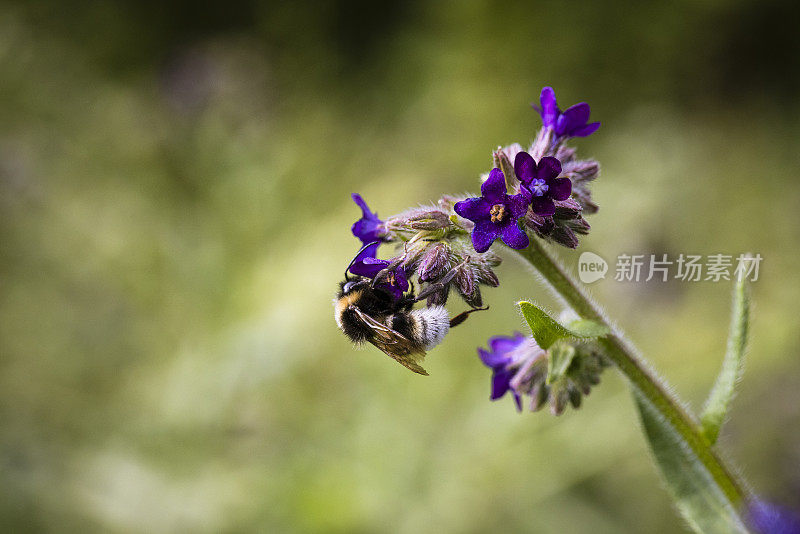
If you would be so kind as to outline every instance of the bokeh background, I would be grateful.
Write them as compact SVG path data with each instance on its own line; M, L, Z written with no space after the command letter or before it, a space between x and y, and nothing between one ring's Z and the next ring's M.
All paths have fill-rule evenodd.
M489 374L475 354L488 337L524 327L513 303L524 297L558 310L558 303L511 257L500 267L501 287L484 293L492 312L474 316L427 357L428 379L410 374L373 349L354 350L333 324L331 301L337 283L358 245L348 228L360 214L348 195L359 191L383 217L449 192L475 191L495 146L532 140L540 121L529 107L543 85L554 85L562 105L587 100L603 126L595 136L577 142L580 154L600 159L604 169L593 190L601 208L581 246L613 261L619 253L763 254L747 370L721 443L761 496L788 506L800 507L800 334L797 308L800 226L800 39L798 10L789 2L405 2L121 2L33 0L0 4L0 520L4 531L115 532L424 532L641 533L685 531L652 466L625 383L611 370L581 409L556 419L547 413L516 413L510 399L489 403ZM731 288L725 282L624 284L608 279L593 285L593 292L692 407L698 410L722 360ZM564 261L574 268L578 252L562 251ZM452 298L453 314L466 307Z

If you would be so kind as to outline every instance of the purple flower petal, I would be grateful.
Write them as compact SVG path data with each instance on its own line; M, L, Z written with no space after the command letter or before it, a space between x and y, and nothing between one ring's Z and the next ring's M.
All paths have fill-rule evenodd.
M763 501L756 501L749 505L748 514L748 518L751 525L758 534L800 534L800 515L788 509Z
M562 116L567 117L567 129L570 131L586 124L590 116L590 107L587 103L583 102L572 106L571 106L562 113Z
M371 211L366 203L360 195L354 193L350 196L356 204L362 209L362 218L356 221L351 228L352 233L365 244L381 239L385 234L384 223L377 215L377 213Z
M517 331L512 337L504 336L493 336L488 342L492 352L504 354L517 348L525 339L525 337Z
M510 388L510 382L514 375L514 371L503 369L497 369L492 376L492 385L491 389L490 400L496 400L502 397Z
M506 193L506 187L504 174L500 169L494 168L490 173L488 178L481 186L482 195L489 203L497 203L502 202Z
M534 212L538 215L544 217L548 217L552 216L555 212L555 206L553 202L550 198L546 197L534 197L531 205Z
M589 135L599 128L598 122L587 125L590 115L590 106L584 102L571 106L562 112L558 108L554 91L551 87L544 87L540 96L541 108L536 108L542 117L544 127L553 129L557 137L584 137Z
M528 189L523 186L522 189L523 192L512 196L508 196L505 204L510 213L510 218L515 221L527 213L530 203L532 195L531 196Z
M519 228L515 220L503 229L501 237L504 243L510 247L518 250L526 248L529 244L529 238L527 234L521 230Z
M488 220L482 220L477 222L476 222L472 235L473 248L480 253L487 251L502 229L497 225Z
M552 199L560 201L566 200L570 196L572 189L572 182L567 178L559 178L550 182L550 187L549 192Z
M544 179L548 181L556 177L561 173L562 167L560 162L556 157L546 156L539 160L537 178Z
M517 391L512 387L510 387L518 412L522 412L522 408L521 397Z
M348 271L354 274L364 276L374 276L374 274L370 275L372 271L372 267L368 268L364 261L367 259L374 259L378 248L381 243L378 240L372 243L363 247L357 254L348 267Z
M555 93L552 87L547 86L542 89L540 96L540 102L541 108L540 113L542 118L543 124L547 127L553 128L559 113Z
M504 352L490 352L480 348L478 350L481 361L488 367L493 369L503 367L512 361Z
M478 197L476 198L469 198L454 205L454 210L457 214L474 222L489 218L489 213L491 209L491 204L482 197Z
M577 137L585 137L590 135L599 129L601 122L593 122L581 128L576 129L572 132L572 136Z
M405 272L403 268L398 266L382 281L374 286L387 292L392 296L394 300L399 300L409 287L409 283Z
M409 284L407 276L404 269L402 267L398 267L395 271L395 278L397 286L404 292L409 289Z
M350 267L349 271L353 274L370 278L374 278L378 273L389 265L388 261L368 257L356 262Z
M537 167L536 162L530 154L526 152L520 152L516 154L514 164L515 174L522 183L528 183L536 177Z
M361 248L354 261L358 261L362 260L366 258L376 258L377 250L381 244L380 241L375 241Z
M376 218L378 214L371 211L366 203L360 195L356 193L352 193L351 197L355 203L359 206L362 211L363 217L368 218Z
M568 118L563 114L558 116L555 122L555 128L554 126L555 134L560 137L563 136L568 136Z

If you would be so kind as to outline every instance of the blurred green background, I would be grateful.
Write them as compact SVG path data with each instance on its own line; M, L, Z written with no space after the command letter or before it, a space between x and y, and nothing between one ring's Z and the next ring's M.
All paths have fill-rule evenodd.
M501 287L483 292L493 311L475 316L427 357L428 379L410 374L371 347L355 352L333 322L331 302L336 285L358 246L348 227L360 214L348 195L359 191L383 217L445 194L477 189L495 146L532 140L540 121L529 107L543 85L552 85L565 106L585 99L603 125L598 133L577 143L580 155L598 158L604 169L593 190L601 208L581 246L613 261L619 253L761 253L765 260L754 288L755 315L746 374L721 443L759 493L775 502L800 507L800 334L798 330L800 205L800 44L797 9L790 2L720 1L643 3L557 2L317 2L267 3L31 1L0 4L0 474L0 519L4 531L119 532L445 532L620 533L685 532L652 466L624 381L611 370L581 408L557 419L546 413L516 413L510 399L489 403L489 375L474 351L492 335L523 329L514 302L526 297L557 310L553 298L511 257L500 267ZM724 283L623 284L607 278L592 291L693 408L699 408L721 362L727 328L730 286ZM563 251L564 261L574 268L579 252ZM466 308L453 297L451 313Z

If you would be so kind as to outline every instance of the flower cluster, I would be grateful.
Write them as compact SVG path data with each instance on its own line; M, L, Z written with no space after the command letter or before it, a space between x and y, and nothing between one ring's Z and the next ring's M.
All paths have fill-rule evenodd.
M500 258L492 252L484 250L478 252L473 246L466 231L452 222L453 202L447 197L443 198L437 206L424 206L411 209L382 221L369 207L360 195L354 194L353 199L362 211L362 217L353 224L351 232L364 244L347 269L350 273L372 279L375 285L398 299L411 288L409 281L415 275L423 288L416 298L425 299L428 306L443 305L447 300L450 290L454 288L469 305L476 308L482 305L481 285L495 287L499 285L499 279L492 269L500 264ZM393 258L386 260L376 258L380 244L394 242L399 244L398 252ZM523 232L517 229L522 236L527 239Z
M435 204L413 208L382 220L357 193L353 197L363 216L352 225L351 231L361 241L362 247L348 268L349 273L373 280L373 286L382 289L396 299L413 294L412 278L416 277L421 289L414 297L430 306L444 305L452 288L474 309L483 305L481 286L496 287L500 282L493 269L501 260L490 249L496 238L515 250L528 247L532 235L571 248L578 247L578 234L587 234L590 228L583 216L597 211L587 186L599 174L599 164L593 160L577 160L575 149L566 144L571 138L588 136L599 128L599 122L589 123L590 107L584 102L560 111L552 88L546 87L541 91L539 110L543 125L527 151L517 143L493 152L493 169L483 177L480 197L444 196ZM590 343L558 343L544 351L530 338L518 334L512 338L497 337L490 340L490 350L478 350L483 362L493 370L491 399L496 399L510 391L521 410L523 397L530 397L530 409L537 410L549 402L552 413L561 414L568 404L578 407L582 399L597 382L606 361ZM384 243L395 244L396 252L390 259L379 259L376 254ZM560 374L554 374L552 362L557 359L563 362L566 353L569 361Z
M587 123L591 108L585 103L575 104L562 113L558 108L552 88L544 87L540 97L543 126L527 151L517 143L496 150L493 154L494 169L484 177L485 183L499 175L505 177L506 187L501 192L512 198L522 195L530 206L514 224L520 223L523 228L546 240L571 248L578 247L578 234L587 234L591 227L582 215L595 213L599 207L592 201L588 184L599 175L599 164L593 160L576 160L576 150L565 143L570 138L588 136L599 128L600 122ZM485 244L487 234L485 213L463 215L457 208L456 212L476 223L475 231L479 232L478 243ZM500 224L510 224L504 219L496 225L495 236L500 236L507 245L513 248L525 248L527 241L508 242L504 236L505 227L499 228ZM482 192L482 197L467 199L465 206L472 207L480 202L485 205L494 201ZM474 215L483 215L477 221ZM491 190L498 191L495 185Z
M488 341L489 350L478 348L478 354L483 363L492 370L490 400L497 400L510 391L518 410L522 411L522 397L528 395L530 411L538 411L549 402L551 413L559 416L570 403L575 409L581 405L582 397L589 394L592 386L599 384L601 371L610 364L591 343L577 342L560 342L546 351L539 347L532 337L516 333L512 336L495 336ZM553 361L556 357L565 367L559 372L554 371Z

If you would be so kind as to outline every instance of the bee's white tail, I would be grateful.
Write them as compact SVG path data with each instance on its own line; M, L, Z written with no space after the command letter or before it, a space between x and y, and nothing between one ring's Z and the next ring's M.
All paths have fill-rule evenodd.
M415 310L410 313L414 319L417 334L420 340L425 346L426 350L430 350L441 342L449 331L449 315L446 309L442 306L433 306Z

